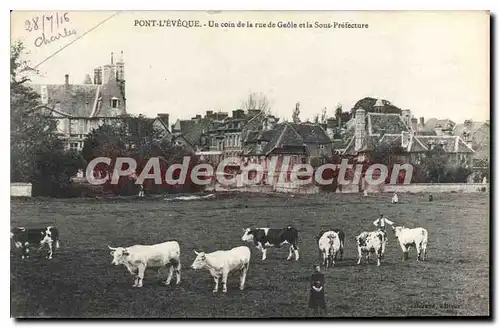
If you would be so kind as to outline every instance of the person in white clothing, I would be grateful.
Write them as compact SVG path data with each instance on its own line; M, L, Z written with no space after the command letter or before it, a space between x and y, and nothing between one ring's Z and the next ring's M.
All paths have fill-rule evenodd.
M386 234L385 229L386 224L391 225L391 227L395 223L391 221L384 217L383 214L380 214L380 217L372 223L379 229L377 230L384 232L384 234Z
M392 199L392 203L394 204L398 203L398 198L397 193L394 193Z

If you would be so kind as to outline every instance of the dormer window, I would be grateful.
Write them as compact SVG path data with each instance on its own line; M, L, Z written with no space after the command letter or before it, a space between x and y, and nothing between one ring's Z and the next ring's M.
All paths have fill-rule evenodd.
M119 107L119 103L120 103L119 99L115 97L114 96L111 100L110 98L110 104L112 108L117 108Z

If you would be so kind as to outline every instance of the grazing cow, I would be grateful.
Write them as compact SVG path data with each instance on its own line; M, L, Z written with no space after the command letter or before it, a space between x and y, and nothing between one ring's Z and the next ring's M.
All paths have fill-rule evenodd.
M368 262L370 252L373 253L377 256L377 266L380 266L380 261L382 257L383 253L383 247L386 241L384 233L380 231L374 231L370 232L363 232L355 238L358 246L358 260L357 264L361 263L362 254L365 254Z
M393 227L393 229L395 236L399 240L401 248L403 252L403 262L408 258L408 253L411 246L415 247L417 251L417 261L422 260L424 261L427 257L427 251L428 233L426 229L420 227L418 228L410 229L403 226L396 226L398 227Z
M318 246L323 263L324 267L334 267L337 254L340 250L341 246L341 242L338 233L334 231L327 231L321 235L318 241Z
M59 233L58 229L52 226L48 226L43 228L31 228L17 227L11 229L10 236L13 241L16 248L22 248L21 259L29 258L30 246L37 246L39 250L46 245L48 246L48 253L46 257L48 259L52 259L53 254L53 250L59 248Z
M299 260L298 243L298 230L290 226L282 229L264 228L250 228L244 229L244 234L241 239L247 242L253 242L262 253L262 260L266 260L266 248L271 247L280 247L286 244L290 244L287 260L291 260L294 253L295 255L295 260Z
M240 271L240 290L243 290L245 283L251 255L250 249L246 246L240 246L224 251L216 251L211 253L207 253L194 251L197 256L191 266L192 269L196 270L207 269L210 273L214 280L215 284L213 291L215 294L218 290L219 280L222 276L222 289L225 294L227 291L227 280L229 273L236 271Z
M112 264L117 266L123 264L134 277L135 277L133 287L143 287L143 282L144 274L147 267L152 268L158 268L169 267L169 274L164 284L169 286L175 270L176 278L176 284L180 283L181 276L180 247L177 241L169 241L163 243L152 245L136 245L128 247L108 247L111 251L110 253L113 257Z

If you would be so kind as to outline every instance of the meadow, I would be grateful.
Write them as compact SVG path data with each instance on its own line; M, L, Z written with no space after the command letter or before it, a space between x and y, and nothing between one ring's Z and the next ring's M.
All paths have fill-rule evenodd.
M219 194L213 199L184 201L166 200L176 196L105 199L11 199L11 226L39 227L48 224L58 226L61 236L61 248L55 252L53 260L46 260L41 253L33 253L29 260L21 260L15 249L11 248L11 317L113 318L249 318L302 317L307 315L308 284L314 263L319 263L316 237L321 230L340 227L346 234L344 261L338 262L334 268L322 269L325 275L328 317L349 317L490 315L489 291L490 283L489 197L488 193L466 194L454 193L434 195L434 202L429 202L426 194L400 194L400 204L390 204L390 194L375 194L364 197L357 194L275 195L239 194ZM241 239L244 227L283 227L289 224L299 229L300 261L286 261L288 248L269 249L267 260L261 262L261 255L251 243L252 257L245 291L238 290L238 275L229 276L227 293L212 294L213 281L208 272L193 271L190 266L195 257L194 250L207 252L244 245ZM166 272L147 269L143 289L132 288L133 279L124 266L113 266L107 245L118 246L159 243L168 240L177 240L181 246L182 280L179 286L162 286L159 281L166 276ZM391 230L386 254L379 268L375 262L356 264L357 251L354 237L362 231L375 229L372 223L381 214L400 225L425 228L429 231L428 262L417 262L414 248L408 261L402 262L402 252Z

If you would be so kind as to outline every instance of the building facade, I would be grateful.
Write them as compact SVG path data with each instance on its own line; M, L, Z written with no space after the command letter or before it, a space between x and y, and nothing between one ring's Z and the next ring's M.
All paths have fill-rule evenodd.
M39 110L51 115L57 120L57 129L65 143L66 149L81 150L86 136L93 130L106 123L119 120L121 116L126 114L125 78L125 68L122 51L120 58L115 63L112 52L110 63L94 69L94 78L92 84L71 84L70 75L66 73L64 83L58 84L36 84L31 87L40 94L42 104Z

